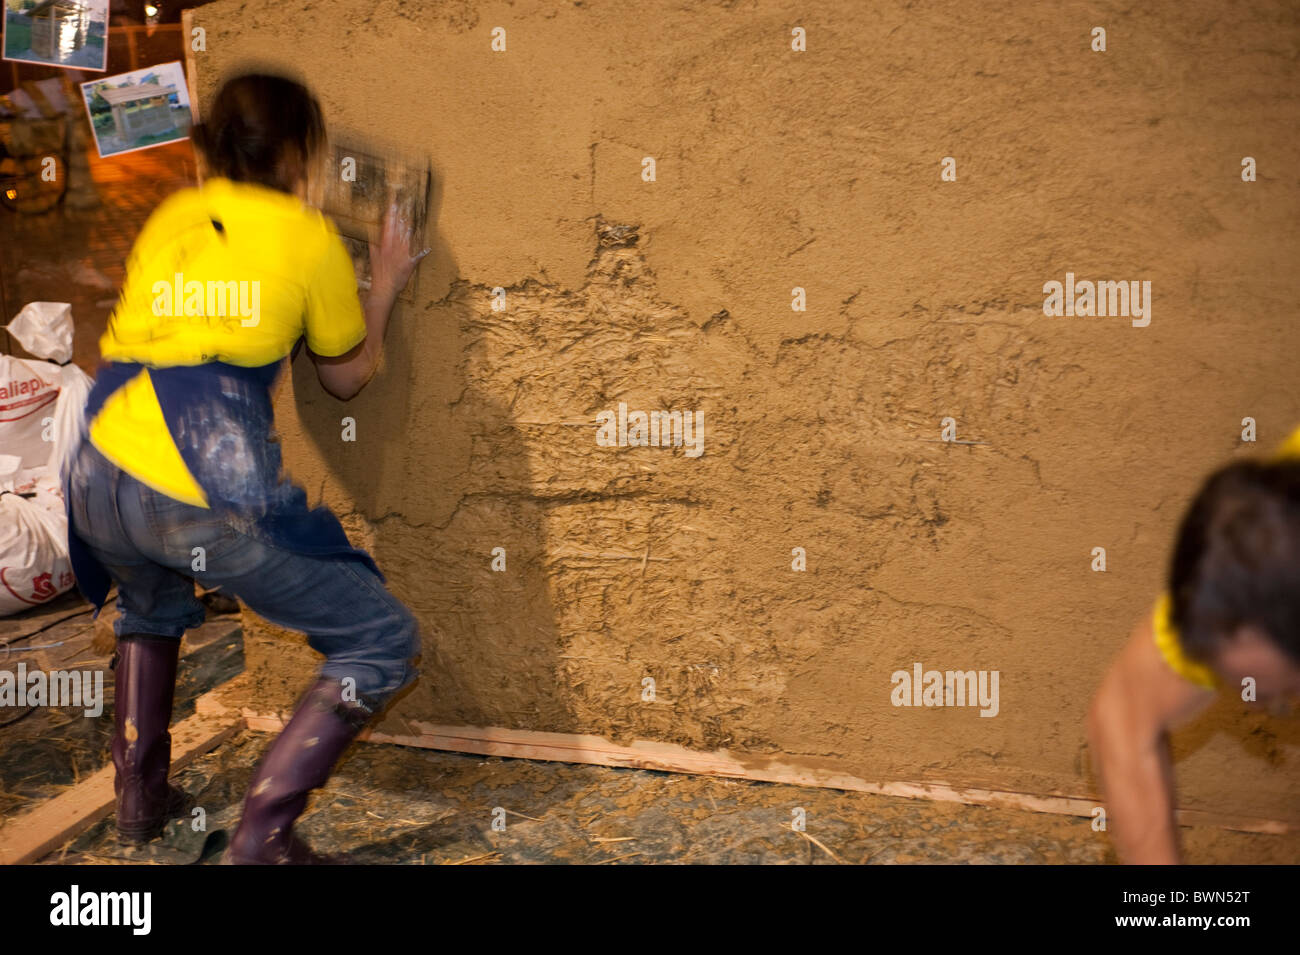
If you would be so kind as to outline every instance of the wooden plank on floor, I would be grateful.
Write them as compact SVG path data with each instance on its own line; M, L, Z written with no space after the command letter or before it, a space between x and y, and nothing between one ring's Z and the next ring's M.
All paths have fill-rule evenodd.
M67 791L8 821L0 830L0 864L24 864L36 861L86 830L115 810L114 767L110 764ZM195 715L172 727L172 771L179 769L231 737L243 727L237 714L209 714Z
M760 768L725 751L695 752L675 744L641 741L622 746L598 736L497 728L451 726L405 721L414 732L406 735L364 731L361 740L453 752L715 776L934 801L1085 817L1091 817L1101 802L1094 797L1025 793L954 786L945 783L900 781L874 782L848 774L767 759ZM1296 825L1284 821L1180 809L1176 815L1181 825L1210 827L1257 833L1283 834L1296 830ZM284 727L284 716L241 709L246 726L253 731L277 732Z

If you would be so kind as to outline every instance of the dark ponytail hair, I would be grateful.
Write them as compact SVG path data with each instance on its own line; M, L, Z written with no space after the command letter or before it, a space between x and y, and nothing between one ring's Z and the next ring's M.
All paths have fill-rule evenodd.
M325 134L323 116L317 99L305 86L286 77L262 72L249 72L227 79L213 100L204 121L193 128L191 135L195 145L201 152L211 175L236 181L256 183L285 192L292 192L294 183L288 180L295 158L305 164L323 143Z

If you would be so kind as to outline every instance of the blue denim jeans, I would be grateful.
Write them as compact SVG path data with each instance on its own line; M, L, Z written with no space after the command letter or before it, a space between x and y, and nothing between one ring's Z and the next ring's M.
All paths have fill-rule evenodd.
M161 494L118 468L86 439L71 465L68 490L71 526L112 577L118 589L116 634L145 633L180 638L185 630L203 623L206 611L194 592L194 579L207 588L218 586L273 624L306 633L309 645L325 656L322 676L354 680L357 695L379 705L416 679L412 658L421 653L418 625L410 611L390 593L375 572L358 560L302 555L269 542L251 520L190 505Z

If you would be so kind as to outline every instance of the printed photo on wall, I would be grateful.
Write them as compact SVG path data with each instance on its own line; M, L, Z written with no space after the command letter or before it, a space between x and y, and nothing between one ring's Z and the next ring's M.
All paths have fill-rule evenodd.
M372 143L371 151L358 148L352 140L360 138L343 133L343 141L333 140L321 153L321 160L313 171L308 192L309 201L332 219L353 261L358 287L368 291L372 282L368 243L377 237L381 222L390 203L395 202L413 228L411 253L423 247L432 183L432 170L427 158L405 154L394 148ZM418 271L399 295L399 301L414 302L418 279Z
M108 44L109 0L4 0L5 9L3 59L67 68L83 69L102 72L106 70Z
M81 90L86 104L100 157L105 157L188 138L192 120L188 91L181 63L176 61L81 84Z

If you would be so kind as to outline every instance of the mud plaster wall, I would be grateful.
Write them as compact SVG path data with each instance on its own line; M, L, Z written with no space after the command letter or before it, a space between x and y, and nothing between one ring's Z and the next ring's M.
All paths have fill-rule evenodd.
M330 123L429 153L435 168L436 250L421 268L418 302L394 316L381 374L347 405L324 395L302 355L276 405L287 464L314 500L333 506L426 628L422 679L384 724L402 733L403 718L658 740L842 770L871 779L927 779L1041 792L1093 793L1082 722L1094 683L1162 584L1173 527L1200 477L1241 453L1240 419L1257 418L1261 448L1277 444L1300 415L1294 384L1296 274L1297 15L1278 2L1220 12L1221 3L864 4L489 4L327 0L308 5L221 2L195 11L208 47L197 58L201 102L224 70L252 59L299 71L317 89ZM1298 725L1226 703L1177 738L1183 805L1294 816ZM622 400L633 409L704 409L706 454L596 446L594 416ZM1069 271L1083 278L1152 281L1152 321L1044 317L1042 284ZM1000 712L892 707L890 674L912 667L1000 670ZM302 642L249 616L248 661L262 708L290 705L318 661ZM948 414L970 445L937 442ZM791 26L808 29L809 53L789 52ZM508 53L489 51L493 26L507 28ZM1108 29L1108 52L1088 50L1095 25ZM507 573L490 572L490 550L507 548ZM943 156L957 159L958 182L939 181ZM1259 182L1240 180L1245 155L1259 160ZM344 414L357 421L356 443L339 440ZM657 680L657 703L640 702L643 677ZM792 287L807 289L808 311L791 311ZM1095 546L1107 548L1107 572L1089 570ZM808 549L807 572L791 571L794 546ZM507 311L490 310L494 286L508 289ZM640 179L645 155L657 158L657 182Z

